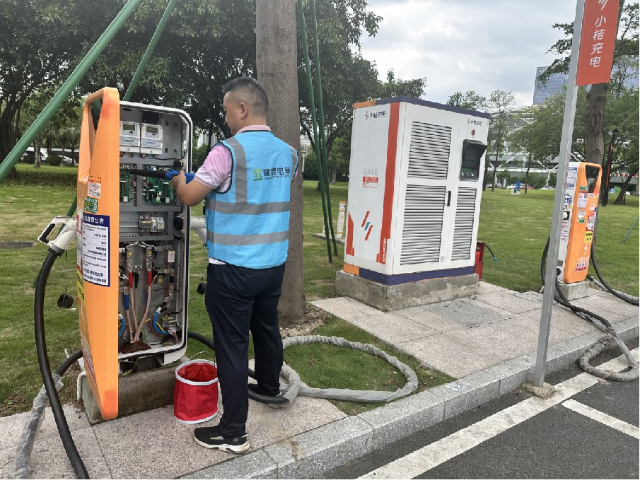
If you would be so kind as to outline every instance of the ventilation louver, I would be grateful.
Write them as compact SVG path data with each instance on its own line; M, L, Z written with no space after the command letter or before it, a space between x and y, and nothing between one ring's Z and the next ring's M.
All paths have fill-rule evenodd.
M473 236L473 227L475 212L475 208L477 188L459 188L458 193L454 234L453 239L452 260L466 260L470 258L471 253L471 244Z
M409 265L439 261L446 190L444 186L407 185L405 201L404 224L402 239L402 249L400 265Z
M421 122L413 121L411 131L411 138L408 168L408 177L413 178L417 178L439 180L446 180L448 171L451 139L451 127L430 124Z

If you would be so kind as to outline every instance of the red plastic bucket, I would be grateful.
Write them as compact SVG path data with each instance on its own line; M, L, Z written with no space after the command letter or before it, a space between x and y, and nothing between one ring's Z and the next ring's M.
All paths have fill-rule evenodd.
M207 360L194 360L183 363L175 369L174 406L174 417L181 422L189 424L204 422L215 417L218 412L218 386L217 369L215 363Z

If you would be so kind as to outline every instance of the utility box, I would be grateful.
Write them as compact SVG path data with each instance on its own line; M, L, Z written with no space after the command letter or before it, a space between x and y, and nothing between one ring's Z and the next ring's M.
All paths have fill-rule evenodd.
M558 257L559 280L566 284L573 284L585 280L589 267L591 249L597 216L601 177L601 165L577 162L570 162L567 170L566 191L565 196Z
M118 416L119 400L118 390L119 374L154 369L180 360L187 348L189 238L190 212L177 198L164 172L173 169L175 162L180 162L188 172L191 165L192 121L184 111L160 106L121 102L116 89L106 88L88 96L83 109L78 175L77 246L77 277L80 336L89 385L103 418L108 420ZM93 101L101 101L100 121L95 125L90 110Z
M474 270L477 235L489 118L488 114L406 97L397 97L356 104L354 108L344 272L386 285L395 285L427 279L473 274Z

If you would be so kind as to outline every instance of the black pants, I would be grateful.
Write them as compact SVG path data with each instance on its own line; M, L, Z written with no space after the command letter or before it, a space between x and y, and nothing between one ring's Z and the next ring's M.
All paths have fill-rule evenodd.
M252 334L255 354L255 372L257 382L266 393L276 395L279 391L279 376L283 361L283 347L278 325L277 305L280 297L285 265L260 270L228 265L209 264L207 271L207 285L205 302L212 324L218 374L222 396L223 414L220 423L221 433L226 436L240 436L246 433L245 426L248 413L248 356L249 330Z

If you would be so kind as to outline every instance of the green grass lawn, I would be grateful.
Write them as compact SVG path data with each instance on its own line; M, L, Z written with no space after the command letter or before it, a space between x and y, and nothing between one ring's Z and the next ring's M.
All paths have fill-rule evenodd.
M33 283L47 252L46 246L36 242L36 238L55 215L65 215L75 194L75 188L6 184L0 184L0 210L3 216L0 226L0 288L2 292L3 308L0 316L0 417L28 409L41 384L35 349L33 321ZM535 191L517 196L501 190L483 195L479 239L486 241L500 258L496 265L485 256L484 280L519 291L540 289L539 260L549 230L553 191ZM301 373L303 379L313 386L325 386L326 376L336 382L330 386L393 390L405 382L385 362L352 350L335 353L335 347L307 346L285 351L285 360ZM638 227L624 245L621 240L638 215L638 198L627 196L627 206L612 205L601 209L598 254L603 273L613 285L631 294L638 295ZM312 235L323 231L322 211L319 193L315 189L317 182L304 182L304 258L305 294L308 301L335 296L334 273L342 268L343 249L340 245L332 263L328 263L326 243ZM66 349L71 353L79 348L77 311L57 309L56 300L65 290L75 297L75 271L76 251L73 243L67 254L57 261L50 278L45 301L47 343L52 366L57 366L64 358ZM190 330L210 336L211 328L202 297L196 293L196 285L204 279L208 256L194 233L192 237L190 280ZM329 322L319 328L316 333L342 336L354 341L371 342L390 352L364 332L333 317ZM417 371L422 389L447 381L449 377L421 368L414 360L399 356ZM347 184L337 184L331 190L334 222L337 218L339 201L347 199ZM200 344L190 340L187 355L208 358L213 356ZM68 386L60 392L63 402L75 399L75 388ZM338 404L344 411L352 413L367 408L350 404ZM15 249L3 242L32 242L32 247ZM76 170L72 167L43 167L65 172ZM73 386L73 375L69 373L66 383ZM373 375L363 379L363 371ZM295 350L307 348L302 355ZM19 164L19 169L33 167Z
M23 173L27 173L35 171L45 172L50 173L63 173L71 175L77 175L77 166L68 166L64 164L57 166L48 165L44 164L37 168L34 168L33 164L18 163L15 166L17 170L18 174Z
M540 273L540 258L550 231L554 196L554 190L533 190L526 194L512 195L509 190L497 190L493 192L487 191L483 193L478 239L487 243L498 257L496 264L485 250L483 280L517 291L539 290L541 286ZM626 205L609 205L598 209L599 220L596 252L600 271L612 287L637 296L639 275L638 262L638 225L624 245L622 240L638 216L638 197L626 196ZM596 276L591 266L589 274ZM616 201L613 195L611 202Z

